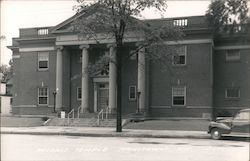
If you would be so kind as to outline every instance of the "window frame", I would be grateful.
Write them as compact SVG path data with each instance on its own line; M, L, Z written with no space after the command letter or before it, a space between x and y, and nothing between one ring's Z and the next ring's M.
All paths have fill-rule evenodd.
M129 94L128 92L129 96L129 101L136 101L137 99L137 90L136 85L130 85L129 88ZM133 99L131 96L131 92L133 87L134 88L135 96Z
M49 52L38 52L38 59L37 57L38 61L38 71L48 71L49 69ZM40 68L40 62L43 61L47 61L47 68ZM43 55L44 55L44 57L40 56ZM46 60L45 58L46 56Z
M177 53L176 54L172 56L172 65L175 66L186 66L187 64L187 45L183 45L176 48L180 48L184 47L184 53L179 53L178 50L180 49L177 49ZM185 63L183 64L179 64L175 63L175 56L181 57L179 56L185 56Z
M82 98L82 90L79 89L81 89L81 87L77 87L77 99L79 102ZM79 98L79 92L81 91L81 98ZM79 90L80 90L80 91L79 91Z
M175 86L173 87L172 88L172 106L178 107L182 107L186 106L186 86ZM183 88L184 90L184 95L183 93L184 100L184 104L182 105L178 105L174 104L174 97L181 97L181 95L174 95L174 89L176 89L177 88Z
M229 87L231 88L226 88L225 91L225 99L240 99L240 88L236 87ZM236 97L228 97L228 90L236 90L234 89L238 90L238 96Z
M226 50L226 54L225 58L226 62L229 62L240 61L241 57L241 54L239 49L234 49L230 50ZM232 51L230 52L234 51L238 51L236 52L237 54L238 55L234 57L230 57L229 54L233 54L228 52Z
M47 87L38 87L38 96L37 97L38 101L37 102L38 106L48 106L49 104L49 88ZM40 104L39 98L41 97L46 97L47 99L47 100L46 104ZM40 89L47 89L47 95L43 96L42 94L40 97Z

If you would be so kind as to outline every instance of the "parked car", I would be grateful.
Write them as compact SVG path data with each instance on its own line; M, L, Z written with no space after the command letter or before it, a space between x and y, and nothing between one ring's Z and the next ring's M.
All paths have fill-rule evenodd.
M240 110L234 117L220 117L216 118L216 121L214 121L210 122L208 132L211 136L212 139L221 139L222 135L227 134L246 134L250 135L250 109L242 109L244 110Z

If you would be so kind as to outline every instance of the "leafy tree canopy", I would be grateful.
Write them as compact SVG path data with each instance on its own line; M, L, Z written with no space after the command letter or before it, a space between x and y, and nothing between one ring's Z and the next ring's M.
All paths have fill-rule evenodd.
M234 33L238 32L243 30L243 26L249 22L248 9L248 7L247 0L213 0L211 4L210 3L209 8L206 14L207 17L209 22L212 27L215 34L218 34L223 32Z
M0 68L0 81L2 82L6 82L10 79L12 78L13 74L13 62L11 59L9 62L9 66L5 65L1 65Z

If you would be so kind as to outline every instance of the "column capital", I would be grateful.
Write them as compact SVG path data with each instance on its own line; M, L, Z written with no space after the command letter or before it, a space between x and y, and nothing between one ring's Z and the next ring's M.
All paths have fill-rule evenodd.
M63 46L56 46L56 49L59 50L63 50Z
M116 46L116 44L112 43L111 44L107 44L107 48L115 48Z
M82 44L84 45L80 45L79 48L82 49L88 49L90 46L87 44Z

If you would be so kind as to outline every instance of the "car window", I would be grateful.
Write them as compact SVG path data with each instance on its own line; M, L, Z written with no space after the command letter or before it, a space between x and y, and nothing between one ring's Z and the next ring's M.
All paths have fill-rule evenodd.
M241 112L237 114L235 118L235 119L246 120L250 120L250 112Z

